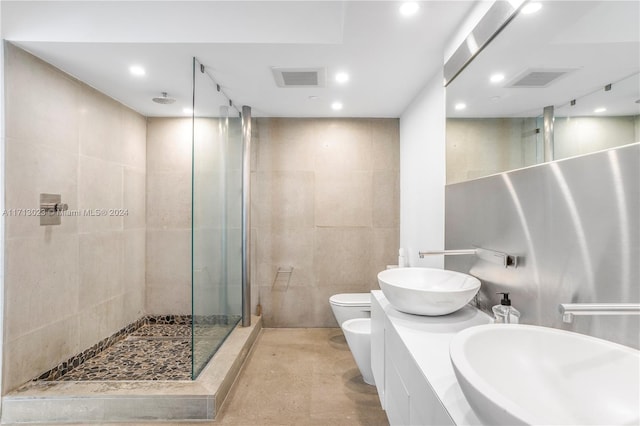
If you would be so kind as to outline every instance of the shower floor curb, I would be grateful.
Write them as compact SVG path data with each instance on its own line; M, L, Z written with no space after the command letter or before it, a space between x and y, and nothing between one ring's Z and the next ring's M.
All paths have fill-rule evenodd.
M213 420L229 391L262 327L262 318L253 316L251 327L236 327L195 381L87 381L83 382L39 381L28 384L2 398L2 415L0 423L5 424L129 422L142 421L182 421Z

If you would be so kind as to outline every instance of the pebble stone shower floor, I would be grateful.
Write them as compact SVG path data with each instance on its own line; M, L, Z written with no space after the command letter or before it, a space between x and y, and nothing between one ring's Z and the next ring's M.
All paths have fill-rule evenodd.
M90 381L127 380L191 380L192 355L191 350L191 325L177 324L145 324L121 340L71 370L58 379L62 381ZM229 329L229 325L208 325L196 328L196 359L204 359L204 351L211 348L213 342L222 340Z

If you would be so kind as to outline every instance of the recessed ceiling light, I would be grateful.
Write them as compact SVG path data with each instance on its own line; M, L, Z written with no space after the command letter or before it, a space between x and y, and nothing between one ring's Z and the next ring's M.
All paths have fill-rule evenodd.
M319 97L315 95L308 96L308 99L311 100L318 100L319 98Z
M497 74L493 74L490 78L490 81L493 83L497 83L503 81L505 77L504 74L498 73Z
M524 14L532 14L538 11L542 8L542 4L538 2L533 2L526 4L520 11Z
M402 15L407 17L416 14L420 7L419 6L417 2L404 2L400 7L399 11Z
M599 107L594 110L595 113L601 113L606 111L606 108L602 107Z
M138 65L132 65L134 66L130 66L129 70L132 75L137 76L144 76L146 73L145 69L142 67Z
M185 107L184 109L183 107L183 112L186 114L193 114L193 109L191 108Z
M335 79L338 83L346 83L349 79L349 74L348 74L345 72L341 72L336 74Z
M343 108L343 104L340 102L336 102L338 101L331 103L331 108L334 110L341 110Z
M458 103L454 106L455 110L462 110L466 109L466 104L464 103Z

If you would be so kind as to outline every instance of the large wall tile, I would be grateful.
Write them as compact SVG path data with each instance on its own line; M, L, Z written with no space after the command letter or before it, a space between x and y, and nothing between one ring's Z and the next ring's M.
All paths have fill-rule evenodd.
M373 233L372 260L372 266L367 280L371 285L370 289L379 289L379 285L377 279L377 274L386 269L387 265L398 265L399 235L399 227L394 228L374 228ZM409 257L409 253L405 253L405 257Z
M124 235L123 287L123 323L127 324L131 323L145 315L146 268L146 229L136 229L134 230L125 230Z
M317 326L313 316L309 315L313 307L313 294L308 288L300 287L292 287L286 291L273 291L270 286L259 286L260 300L263 310L263 320L271 327L313 327Z
M317 286L341 284L345 286L345 292L357 292L370 285L367 281L370 276L371 261L373 250L373 232L371 228L318 228L316 232L316 243L314 257L315 276Z
M122 152L123 132L121 105L113 99L109 98L92 88L83 85L80 94L79 136L80 154L105 160L120 163L123 158Z
M222 138L220 127L222 124L218 119L212 118L196 118L194 125L193 144L194 157L193 160L195 166L195 170L199 172L210 173L224 169L227 159L225 155L229 149L229 141ZM187 170L191 170L190 166Z
M255 278L260 285L270 285L274 288L280 290L289 286L302 286L311 287L315 285L314 257L315 247L315 227L300 229L288 229L280 230L268 229L260 230L256 240L256 252L258 263ZM292 273L286 273L292 269Z
M60 194L63 202L68 204L70 210L78 209L77 196L77 180L78 158L77 154L69 153L44 145L29 143L15 139L6 139L5 194L6 209L39 209L40 193ZM50 227L40 226L40 218L34 214L28 215L22 210L6 217L6 237L11 238L31 236L42 236L47 230L51 233ZM61 221L61 225L54 228L56 233L77 233L78 218L74 216L64 216Z
M123 245L123 292L137 292L144 291L145 285L146 239L146 231L143 229L137 229L133 230L128 230L123 233L124 240Z
M375 171L373 174L373 204L372 208L373 218L373 227L399 227L400 203L399 171Z
M315 181L313 172L288 172L276 171L274 172L258 172L256 182L257 186L254 198L257 204L256 217L257 225L263 227L270 227L275 229L290 228L306 228L314 225Z
M79 302L81 307L94 305L123 293L123 236L122 232L98 232L80 235L80 269Z
M315 163L320 147L317 137L316 125L317 119L296 119L276 118L267 120L261 120L257 122L259 136L255 142L256 148L256 167L258 171L313 171Z
M147 175L147 224L150 229L189 229L191 225L191 173L151 173Z
M16 338L7 342L3 350L5 358L3 377L3 394L32 379L38 374L42 373L79 352L77 320L75 316L59 318L29 333Z
M147 123L147 171L152 173L163 172L182 172L186 173L191 171L192 153L192 143L191 118L148 118Z
M330 171L367 171L372 170L372 147L371 128L368 120L358 119L343 119L329 120L318 120L317 129L318 142L314 168L316 172L326 173Z
M79 229L80 233L110 230L114 231L123 229L123 216L109 214L109 209L121 209L123 205L123 175L122 168L119 164L81 155L79 160L78 201L78 208L84 210L100 211L100 215L80 215L79 220Z
M399 130L399 119L371 119L372 141L372 166L373 170L399 171L400 167Z
M199 173L194 176L195 183L193 191L193 197L189 196L187 212L193 212L193 226L196 228L216 228L220 229L223 225L223 222L228 223L228 221L233 219L230 214L225 217L227 196L225 188L223 187L225 179L218 173ZM190 185L190 183L183 182L181 186ZM195 200L192 211L192 199ZM190 221L188 226L192 226ZM182 228L185 227L183 222Z
M77 317L78 321L79 350L82 351L89 348L98 342L108 337L118 330L127 325L124 321L124 296L120 295L94 305L83 306Z
M158 314L179 313L190 313L191 293L191 230L186 230L148 230L146 242L147 249L146 264L146 309L148 313Z
M123 218L123 223L124 229L144 229L146 225L146 175L143 170L126 167L123 170L123 201L122 208L126 210L126 214Z
M37 58L9 43L5 43L5 136L27 142L41 144L73 154L78 154L78 101L80 85L76 80Z
M120 110L122 121L122 163L127 166L140 169L146 169L146 141L147 119L143 116L121 105Z
M350 226L360 226L371 227L373 218L372 209L373 204L372 195L373 186L372 179L372 172L344 172L340 173L328 171L326 172L317 172L315 185L316 189L315 196L315 220L317 226L335 226L339 227Z
M191 286L182 284L180 285L161 285L157 286L151 285L146 289L146 313L152 315L164 315L168 314L183 315L191 314L192 310L191 301Z
M9 340L22 336L44 325L57 321L63 316L71 314L78 309L79 284L78 279L79 264L78 235L50 233L43 237L6 240L5 265L5 329Z

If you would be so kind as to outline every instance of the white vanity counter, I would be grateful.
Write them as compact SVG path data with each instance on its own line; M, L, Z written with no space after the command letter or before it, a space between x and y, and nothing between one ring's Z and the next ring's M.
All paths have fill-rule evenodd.
M491 317L469 305L450 315L435 317L419 316L402 313L394 309L389 303L381 291L372 291L372 366L380 398L392 425L398 424L425 425L431 424L474 425L481 424L465 398L457 381L449 356L449 343L456 333L466 328L491 323Z

